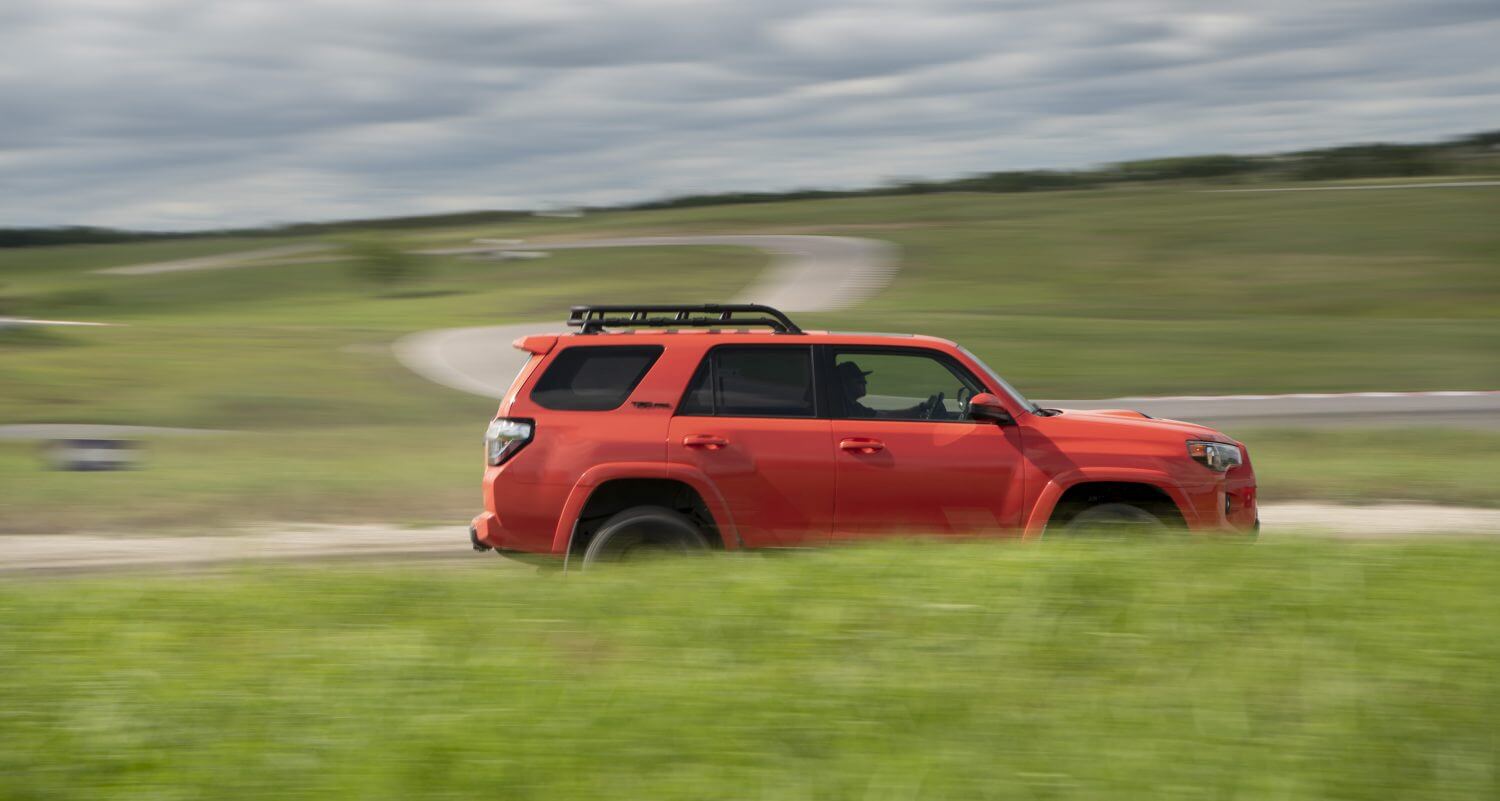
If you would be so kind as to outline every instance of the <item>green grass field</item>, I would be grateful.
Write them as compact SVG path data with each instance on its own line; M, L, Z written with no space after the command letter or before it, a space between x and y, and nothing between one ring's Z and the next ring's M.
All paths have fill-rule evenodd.
M550 579L476 556L477 566L267 568L146 580L132 577L11 580L0 588L0 795L9 798L490 798L1163 799L1481 799L1500 791L1500 642L1493 630L1500 613L1500 548L1480 543L1369 545L1281 541L1258 545L892 545L780 557L717 558Z
M388 242L410 248L466 244L472 237L573 238L615 234L711 232L799 232L871 236L902 246L903 266L890 289L857 310L798 316L814 327L922 332L955 338L982 356L1024 392L1038 398L1299 391L1493 389L1500 380L1500 190L1224 195L1177 187L1037 194L888 197L612 213L484 227L391 231ZM574 250L533 262L480 262L422 256L417 279L389 289L360 282L345 263L314 263L142 276L100 275L99 268L251 250L309 240L267 238L0 250L0 314L122 323L113 329L0 329L0 423L78 422L199 427L254 432L211 442L152 441L145 470L125 475L83 476L44 473L32 444L0 443L0 497L0 529L15 531L220 524L253 518L447 520L464 517L477 501L475 441L494 404L429 384L395 363L388 346L403 334L424 329L533 320L556 329L568 304L591 301L695 301L733 298L765 265L759 253L729 248ZM1360 432L1318 435L1336 448L1307 449L1298 434L1239 432L1254 448L1268 496L1500 503L1500 490L1475 475L1495 472L1495 436Z

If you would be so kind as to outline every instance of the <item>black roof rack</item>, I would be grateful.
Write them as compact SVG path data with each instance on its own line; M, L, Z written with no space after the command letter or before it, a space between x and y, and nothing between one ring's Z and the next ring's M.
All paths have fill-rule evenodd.
M801 334L802 330L782 312L774 308L758 304L713 304L679 305L581 305L571 307L568 326L580 328L581 334L595 334L606 328L639 327L699 327L768 326L778 333ZM735 315L759 315L752 317L739 317Z

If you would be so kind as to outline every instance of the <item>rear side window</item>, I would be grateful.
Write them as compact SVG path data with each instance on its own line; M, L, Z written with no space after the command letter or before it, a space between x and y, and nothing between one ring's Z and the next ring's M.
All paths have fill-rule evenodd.
M629 396L663 351L662 346L575 346L562 351L552 361L531 392L530 399L544 408L563 411L604 411L618 408Z
M816 417L813 387L811 350L805 347L750 347L717 348L706 357L692 380L678 413L684 415L712 415L732 417Z

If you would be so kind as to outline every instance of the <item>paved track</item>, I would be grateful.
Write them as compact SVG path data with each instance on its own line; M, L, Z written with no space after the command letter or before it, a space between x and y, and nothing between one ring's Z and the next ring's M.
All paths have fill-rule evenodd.
M1355 184L1301 187L1269 187L1203 190L1195 190L1201 193L1251 193L1329 191L1421 189L1450 188L1493 187L1500 186L1500 181L1451 181L1447 182L1433 182L1390 184Z
M163 262L129 265L98 269L95 273L117 275L150 275L168 273L271 265L277 260L292 258L302 258L332 250L334 246L326 243L303 243Z
M1122 408L1135 409L1157 417L1197 422L1229 431L1253 427L1391 427L1436 426L1472 428L1500 428L1500 391L1463 391L1459 392L1408 392L1317 393L1274 395L1151 397L1131 397L1102 400L1058 400L1038 401L1045 406L1080 409Z
M733 302L760 303L788 311L829 311L857 305L886 287L897 268L899 251L893 244L878 240L848 237L793 235L705 235L610 238L547 244L526 242L508 246L489 245L416 251L425 255L491 254L511 250L527 252L631 247L730 246L758 249L773 256L772 265Z
M23 325L40 326L89 327L116 327L122 324L99 322L51 320L9 317L0 317L0 330L11 327L18 327Z

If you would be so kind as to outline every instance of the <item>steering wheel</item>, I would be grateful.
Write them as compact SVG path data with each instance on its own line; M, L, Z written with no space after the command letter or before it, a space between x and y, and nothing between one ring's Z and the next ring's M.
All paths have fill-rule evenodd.
M960 387L956 393L956 401L960 411L960 415L968 410L968 404L974 393L972 389L966 385Z
M939 392L929 397L925 404L925 413L924 418L928 420L936 419L938 411L943 409L944 392Z

